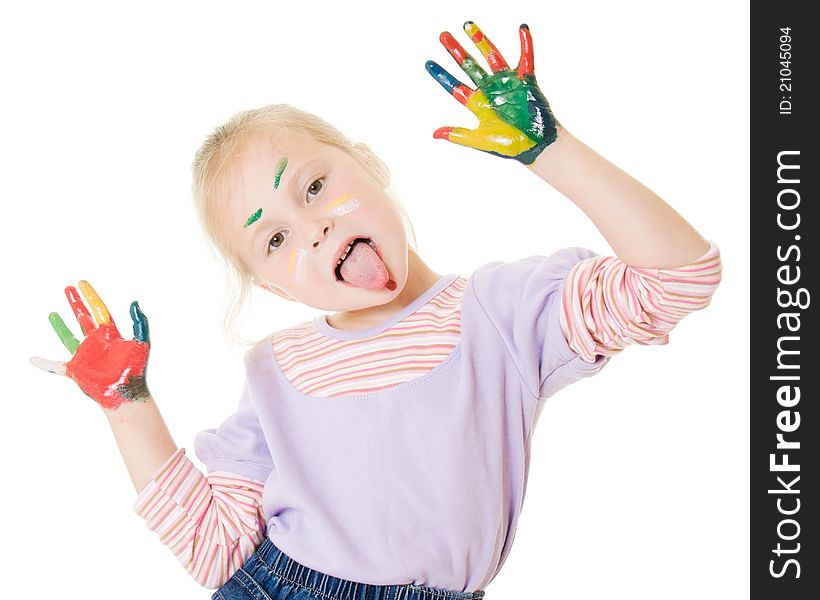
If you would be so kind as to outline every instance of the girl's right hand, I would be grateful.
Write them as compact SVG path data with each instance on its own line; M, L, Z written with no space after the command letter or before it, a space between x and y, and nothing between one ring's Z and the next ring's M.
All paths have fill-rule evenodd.
M134 340L126 340L122 338L105 305L89 283L84 280L79 282L79 287L92 309L96 324L73 285L65 288L65 293L85 338L80 344L56 312L49 314L49 321L62 342L73 356L67 363L47 360L34 356L29 360L33 365L51 372L68 376L76 382L83 392L105 409L115 409L124 403L145 400L149 395L146 383L146 371L150 345L148 321L135 300L129 308L133 323Z
M449 32L442 32L439 40L477 87L473 89L459 81L434 61L426 61L426 69L450 95L472 111L479 121L478 127L472 130L461 127L440 127L433 133L434 137L530 165L544 149L556 140L560 126L536 80L532 38L528 25L522 24L519 28L521 51L518 67L512 69L495 46L471 20L464 23L464 29L487 61L492 71L489 75Z

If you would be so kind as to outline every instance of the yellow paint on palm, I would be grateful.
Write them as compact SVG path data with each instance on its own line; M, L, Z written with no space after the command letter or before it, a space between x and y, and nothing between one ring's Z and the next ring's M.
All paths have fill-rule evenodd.
M292 249L289 257L288 270L288 274L292 274L296 260L296 251Z
M88 302L90 310L93 312L98 326L110 323L111 319L110 314L106 306L100 298L90 283L82 279L79 283L80 290Z
M470 137L465 140L471 146L480 150L496 152L506 156L516 156L528 150L534 146L535 142L518 129L498 117L485 94L481 90L476 90L467 101L467 106L478 118L481 124ZM451 133L450 140L458 142Z

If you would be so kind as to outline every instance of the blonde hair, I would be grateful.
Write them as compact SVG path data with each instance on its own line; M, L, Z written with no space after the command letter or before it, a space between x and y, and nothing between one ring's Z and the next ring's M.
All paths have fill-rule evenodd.
M239 331L239 325L244 317L254 288L254 279L241 258L229 245L220 227L220 207L224 204L230 185L235 178L234 160L250 135L257 134L268 136L272 141L292 129L310 136L316 141L336 147L350 155L383 186L400 213L412 247L416 249L415 233L408 214L390 186L390 172L381 160L361 151L352 141L339 130L319 117L286 104L273 104L261 108L241 111L219 126L207 137L196 153L192 166L193 175L192 194L203 233L225 268L228 301L221 318L222 333L227 340L242 347L247 347L256 343L243 337Z

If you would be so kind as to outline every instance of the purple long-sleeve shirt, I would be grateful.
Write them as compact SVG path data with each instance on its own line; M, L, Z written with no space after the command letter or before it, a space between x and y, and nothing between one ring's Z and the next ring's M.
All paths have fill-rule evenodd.
M269 539L297 562L343 579L383 585L408 582L460 591L483 590L501 568L510 550L523 501L529 467L530 437L546 398L574 381L597 373L610 358L598 355L593 363L586 362L569 347L559 324L562 283L573 265L595 254L583 248L565 248L547 257L535 256L509 263L493 262L478 269L469 280L461 303L461 335L448 357L425 375L376 393L341 397L313 397L299 392L286 378L267 339L245 354L246 382L239 409L218 428L201 432L195 440L195 453L210 471L221 470L264 481L263 505ZM357 331L336 330L322 320L324 330L339 338L353 340L374 336L418 309L457 277L446 275L408 306L378 327Z

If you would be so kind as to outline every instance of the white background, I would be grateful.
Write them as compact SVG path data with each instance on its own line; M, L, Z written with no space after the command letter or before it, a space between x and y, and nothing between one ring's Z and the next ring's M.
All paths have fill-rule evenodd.
M199 231L190 193L190 163L206 134L239 110L282 102L316 113L377 152L392 170L394 186L415 224L421 257L437 272L465 274L491 260L511 260L575 245L612 255L604 238L579 209L520 164L432 138L439 125L475 126L474 116L446 93L423 68L433 58L464 82L470 82L437 39L447 29L476 57L481 57L460 26L473 19L514 66L519 55L518 24L528 22L534 39L536 76L557 117L576 136L658 193L704 236L721 246L724 279L709 308L685 318L665 346L628 348L597 376L565 389L547 403L534 436L529 486L512 553L486 592L488 600L519 598L744 598L748 596L748 329L749 225L748 7L745 2L537 1L461 3L251 2L38 3L5 5L0 16L0 51L3 57L2 138L3 383L4 561L3 597L63 595L93 598L209 598L131 508L136 495L103 414L72 382L29 366L29 356L69 359L46 317L55 310L80 334L62 289L86 278L97 288L124 333L130 336L129 302L137 298L151 325L150 387L178 445L200 466L191 446L197 431L218 425L235 409L242 383L241 350L229 346L218 329L226 284ZM259 292L243 329L252 338L313 317L318 311Z

